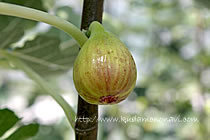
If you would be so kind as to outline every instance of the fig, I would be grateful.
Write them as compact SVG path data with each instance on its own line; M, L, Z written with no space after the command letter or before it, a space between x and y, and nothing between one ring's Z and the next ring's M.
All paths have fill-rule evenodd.
M90 34L89 38L82 47L75 61L73 69L73 78L76 89L81 98L82 98L87 102L91 104L103 105L108 104L113 104L118 103L124 100L130 94L134 87L136 82L137 74L136 66L133 58L130 52L120 40L111 33L106 31L103 27L99 22L93 21L89 28Z

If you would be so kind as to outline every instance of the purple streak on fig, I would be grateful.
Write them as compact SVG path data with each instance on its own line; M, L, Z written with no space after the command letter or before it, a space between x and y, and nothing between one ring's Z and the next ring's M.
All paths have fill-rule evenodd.
M106 103L104 104L109 103L115 103L117 100L119 98L111 95L107 95L109 96L104 96L100 97L100 103Z
M90 37L87 42L85 42L78 55L75 62L73 72L73 77L75 86L80 96L86 101L91 104L113 104L118 103L124 100L131 92L135 86L137 76L137 72L135 63L131 54L124 44L112 34L104 30L103 26L97 22L93 22L89 29L91 33Z

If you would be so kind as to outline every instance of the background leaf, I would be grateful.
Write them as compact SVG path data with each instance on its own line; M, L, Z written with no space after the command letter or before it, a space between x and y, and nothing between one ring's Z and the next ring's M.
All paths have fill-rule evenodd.
M64 7L60 7L55 10L56 15L59 17L63 18L68 21L70 22L79 28L81 17L80 19L80 15L78 15L78 14L74 12L73 8L66 6L62 6ZM46 33L50 36L58 37L62 40L60 41L65 41L70 39L71 37L69 35L62 31L55 28L56 27L51 27L49 31Z
M10 27L12 23L14 27L13 28L20 26L25 29L28 29L34 27L37 23L36 21L28 20L14 17L8 16L0 15L0 31L2 31L2 29L7 28L8 28L9 25ZM46 7L45 9L42 3L42 0L0 0L0 2L12 3L13 4L24 6L36 9L43 11L46 11Z
M20 120L11 110L7 109L1 109L0 112L0 137L7 131L12 127Z
M37 22L32 21L18 18L6 16L0 16L0 20L4 22L0 22L0 49L6 49L11 50L12 53L20 59L22 60L33 69L33 70L42 75L53 75L56 73L62 73L68 71L73 65L73 63L77 55L79 50L77 45L76 45L75 41L72 41L71 37L64 32L52 27L46 33L37 36L33 39L25 42L23 46L19 47L11 46L15 43L22 39L26 30L35 26ZM60 7L55 10L56 15L71 21L74 25L78 26L80 21L79 16L74 12L72 8L65 6L64 7ZM6 0L1 1L25 6L45 11L41 0L32 0L28 1L24 0L23 1L17 0L18 1ZM0 63L1 67L8 68L10 62L6 61L0 54ZM69 15L67 14L72 13ZM67 17L64 16L67 15Z
M6 48L10 47L10 45L18 41L23 37L25 30L30 29L36 25L37 25L38 22L15 17L0 15L0 39L1 45L0 43L0 48ZM42 4L42 1L40 0L4 0L0 0L0 2L3 2L15 4L29 7L43 11L47 11L46 10Z
M16 123L21 119L17 117L14 112L6 108L4 109L0 109L0 137L2 136L16 124ZM39 129L39 125L37 124L27 124L29 125L25 125L21 126L13 133L7 138L4 140L25 140L33 136L35 136Z
M68 41L59 47L60 45L60 41L59 39L55 37L51 37L44 35L38 35L34 40L26 42L24 47L20 48L17 48L10 52L14 55L18 58L19 58L34 70L38 73L42 75L51 75L56 73L60 73L68 71L72 66L77 55L79 51L79 48L76 44L72 45L72 43Z
M8 16L2 15L0 15L0 39L1 45L0 43L0 48L7 49L14 43L18 42L24 35L24 32L27 30L32 28L36 26L38 22L30 20ZM15 4L29 7L44 11L46 11L46 10L42 4L42 1L40 0L29 0L31 1L25 0L0 0L0 2L3 2ZM1 67L5 65L7 62L4 61L0 54L0 63ZM2 61L3 63L4 65L2 65ZM6 68L8 68L7 65Z
M35 136L38 131L39 127L39 125L37 124L28 124L30 125L26 125L19 128L11 135L7 138L5 139L8 140L25 140L33 136Z
M16 42L21 39L24 34L24 30L20 27L16 26L10 27L9 26L3 30L0 31L0 43L1 41L0 47L1 49L5 49L9 48L11 44Z

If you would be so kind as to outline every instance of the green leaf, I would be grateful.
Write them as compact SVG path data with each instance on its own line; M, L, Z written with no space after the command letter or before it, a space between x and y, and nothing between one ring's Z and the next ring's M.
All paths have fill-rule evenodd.
M143 96L145 96L147 88L145 87L136 87L134 90L138 97Z
M74 46L70 41L67 41L67 43L63 43L63 47L59 47L60 45L60 40L56 37L51 37L44 35L38 35L34 40L26 42L24 47L22 48L14 49L14 50L10 52L25 63L31 68L39 74L44 76L58 73L62 73L68 71L73 65L75 59L79 51L79 47L76 44L76 42Z
M12 67L10 65L8 61L9 60L3 59L1 59L0 57L0 68L4 68L8 69Z
M203 7L210 8L210 1L208 0L195 0L195 4L196 3L202 6Z
M11 44L16 42L21 39L24 34L24 32L22 28L17 26L10 27L8 24L8 27L1 31L0 32L0 48L3 49L9 48Z
M10 16L0 15L0 48L8 48L11 44L16 42L20 40L23 36L26 29L29 29L35 26L38 23L35 21L33 21ZM31 1L25 0L0 0L0 2L4 2L9 3L20 5L32 8L37 9L44 11L46 11L42 4L42 1L40 0L29 0Z
M57 16L65 19L73 24L79 28L80 22L81 18L80 20L80 15L78 15L78 14L74 12L72 8L67 6L62 6L64 7L58 7L60 8L56 9L56 14ZM59 37L61 40L62 41L70 40L68 39L71 38L69 35L62 31L55 28L56 27L51 27L49 31L46 33L50 36Z
M39 129L39 125L37 124L28 124L30 125L26 125L19 128L11 135L7 138L5 139L8 140L25 140L33 136L35 136Z
M0 43L1 41L0 46L0 48L9 48L11 45L12 44L18 41L23 37L24 33L24 28L23 30L21 19L14 18L10 20L8 20L8 17L4 16L0 16Z
M24 30L34 27L37 23L37 22L29 20L13 17L10 16L0 15L0 48L2 49L6 49L10 47L11 45L11 44L15 43L20 40L23 36L24 34ZM0 2L4 2L11 3L15 4L29 7L37 9L44 11L46 11L43 6L41 0L29 0L31 1L23 0L0 0ZM1 55L0 56L0 62L2 62ZM4 63L5 65L5 61L3 61ZM0 64L2 67L1 63Z
M9 25L11 24L9 23L14 23L14 26L20 26L25 29L31 28L35 26L37 23L38 22L24 19L16 18L17 17L3 16L1 14L0 19L0 31L5 28ZM43 5L41 0L0 0L0 2L12 3L13 4L24 6L40 10L45 11L46 11L46 10Z
M72 8L67 6L62 6L64 7L58 7L60 8L56 9L56 14L57 16L65 19L73 24L79 28L80 22L80 15L78 15L78 14L74 12ZM70 39L71 37L69 35L62 31L55 28L56 27L51 27L49 31L46 33L50 36L58 37L62 40L60 41L65 41Z
M1 109L0 112L0 137L7 131L12 127L20 120L15 114L15 113L8 109Z
M73 24L79 28L79 25L81 21L79 20L81 20L80 15L76 13L73 9L74 8L72 8L68 6L64 6L62 7L58 7L60 8L56 9L56 15L62 18L66 18L65 19Z
M14 112L8 109L0 109L0 137L2 136L16 124L16 123L21 119L17 117ZM4 140L25 140L33 136L38 132L39 126L38 124L27 124L29 125L25 125L21 126L13 133L7 138Z
M5 16L0 16L0 20L3 22L0 22L0 49L5 49L10 50L14 55L20 59L30 67L36 72L41 75L52 75L58 73L62 73L68 71L73 65L73 63L79 51L79 50L75 43L71 43L69 35L68 35L62 31L58 30L59 29L54 30L52 34L48 32L44 35L37 36L34 40L27 41L23 47L19 48L11 48L12 44L17 42L23 37L24 33L24 29L27 29L28 24L29 20L25 20L23 19ZM44 10L40 0L33 0L29 1L25 0L14 0L16 1L8 0L0 0L1 1L21 5L41 10ZM78 14L74 13L72 9L68 7L57 8L57 15L64 13L67 15L69 11L71 17L66 18L72 20L74 24L78 25L80 20ZM0 65L4 68L8 68L9 64L0 54ZM62 44L66 44L64 48L60 48L59 46L63 46ZM65 43L70 41L70 44ZM51 31L54 29L53 27Z
M10 3L18 5L20 5L36 9L40 10L45 11L45 9L43 5L42 4L42 0L0 0L2 2Z

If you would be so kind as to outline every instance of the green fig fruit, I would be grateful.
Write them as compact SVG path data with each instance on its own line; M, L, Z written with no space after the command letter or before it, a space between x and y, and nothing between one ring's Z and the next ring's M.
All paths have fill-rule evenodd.
M73 78L76 89L81 97L87 102L91 104L113 104L118 103L125 99L130 93L133 89L135 85L137 76L137 72L135 63L131 54L124 44L112 34L104 30L103 26L99 22L93 21L89 28L90 34L89 38L82 47L75 61L73 72Z

